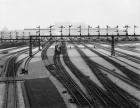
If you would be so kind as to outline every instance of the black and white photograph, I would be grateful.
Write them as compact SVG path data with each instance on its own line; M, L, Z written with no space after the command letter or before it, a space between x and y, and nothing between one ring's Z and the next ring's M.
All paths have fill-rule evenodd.
M140 0L0 0L0 108L140 108Z

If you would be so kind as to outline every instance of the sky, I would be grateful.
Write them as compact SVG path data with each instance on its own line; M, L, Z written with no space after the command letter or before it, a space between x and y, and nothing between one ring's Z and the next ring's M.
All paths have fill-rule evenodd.
M130 30L131 29L132 29L135 23L138 27L137 32L139 32L140 34L140 0L0 0L0 31L3 27L7 27L9 29L16 29L33 28L39 25L44 28L44 27L48 27L49 25L54 24L60 22L75 23L79 22L83 23L88 24L94 27L98 25L100 25L104 28L107 24L113 27L117 25L121 27L127 24L131 26Z

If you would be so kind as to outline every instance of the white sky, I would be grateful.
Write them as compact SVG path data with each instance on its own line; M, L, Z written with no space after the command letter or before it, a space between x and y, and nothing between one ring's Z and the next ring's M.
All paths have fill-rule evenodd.
M140 29L140 0L0 0L0 29L1 29L5 26L9 28L10 29L21 29L35 27L39 25L41 25L41 27L46 27L51 24L53 24L56 22L81 22L92 25L94 27L98 25L104 26L108 24L109 25L114 27L114 26L118 25L122 26L126 24L132 26L135 24L139 26Z

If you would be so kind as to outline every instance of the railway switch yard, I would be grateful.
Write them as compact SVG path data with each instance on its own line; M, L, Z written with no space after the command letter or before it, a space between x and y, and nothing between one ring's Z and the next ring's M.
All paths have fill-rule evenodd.
M137 39L133 40L127 40L123 35L116 38L115 35L110 35L106 40L104 35L99 36L92 36L89 38L88 36L82 37L82 35L74 37L69 35L69 37L62 34L62 26L61 29L61 35L52 37L52 33L48 39L40 34L40 27L39 30L39 39L37 36L31 35L28 39L24 39L25 45L21 45L16 47L2 48L0 50L0 108L140 108L140 46L139 35L137 35ZM8 39L2 40L3 43L9 41ZM130 35L126 36L130 38ZM20 39L16 41L20 41Z

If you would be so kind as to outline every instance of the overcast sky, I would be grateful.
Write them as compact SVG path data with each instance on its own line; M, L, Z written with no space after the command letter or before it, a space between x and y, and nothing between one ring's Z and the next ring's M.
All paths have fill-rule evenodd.
M140 29L140 0L0 0L0 29L1 29L5 26L9 28L10 29L22 29L31 27L35 27L39 25L43 27L47 27L48 25L53 24L56 22L80 22L94 26L100 25L103 26L107 25L107 24L111 26L119 25L121 26L127 24L131 26L135 24L139 26Z

